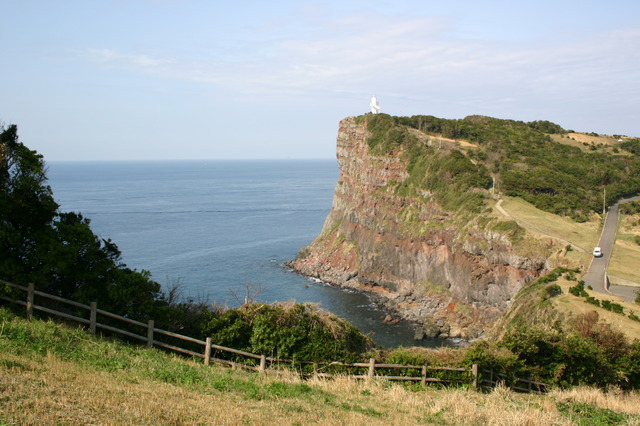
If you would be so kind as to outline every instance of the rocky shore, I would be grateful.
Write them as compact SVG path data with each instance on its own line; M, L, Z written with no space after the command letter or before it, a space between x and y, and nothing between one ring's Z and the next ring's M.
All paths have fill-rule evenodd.
M518 253L509 239L502 233L471 226L461 227L453 214L442 209L425 193L419 198L399 195L392 186L408 178L407 165L400 151L384 155L373 155L368 145L366 123L350 117L340 122L337 140L337 156L340 169L340 177L335 189L333 204L320 235L308 246L302 249L289 266L296 272L334 285L366 292L394 318L399 317L420 325L415 337L472 339L482 335L507 309L513 297L524 285L542 274L547 268L544 255L529 256ZM419 224L411 229L405 215L409 209L419 218Z

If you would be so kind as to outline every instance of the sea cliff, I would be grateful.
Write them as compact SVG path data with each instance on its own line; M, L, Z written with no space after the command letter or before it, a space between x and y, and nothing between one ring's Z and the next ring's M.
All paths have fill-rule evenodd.
M412 191L398 190L410 176L410 162L403 145L386 152L378 152L370 147L371 133L366 126L371 114L363 117L350 117L340 121L337 139L337 155L340 171L332 206L321 233L310 245L302 249L291 265L296 272L336 285L368 292L394 315L420 324L415 336L474 338L480 336L505 312L516 293L526 284L548 270L546 250L522 250L509 232L501 232L487 205L492 202L489 189L467 189L478 192L486 200L480 212L449 211L440 205L428 188L416 188ZM435 154L425 161L438 161L443 151L459 151L456 143L445 141L414 131L417 143L429 147Z

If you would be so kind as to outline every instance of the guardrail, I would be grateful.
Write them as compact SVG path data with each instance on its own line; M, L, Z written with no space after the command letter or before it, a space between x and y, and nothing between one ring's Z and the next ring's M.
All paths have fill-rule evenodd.
M366 379L381 378L393 381L418 382L423 386L433 383L447 384L467 384L476 389L482 384L493 386L500 382L504 382L506 375L487 370L482 371L490 376L479 382L478 364L474 364L469 368L442 367L427 365L412 365L379 363L373 358L365 363L318 362L279 359L213 344L210 337L202 340L154 327L154 319L145 323L118 315L98 308L96 302L92 302L88 305L84 304L36 290L31 283L27 287L0 280L1 284L26 292L26 301L0 294L0 300L25 306L27 318L31 319L35 310L43 312L85 325L91 334L96 334L98 330L104 330L144 342L148 348L157 347L204 359L205 366L213 362L253 371L264 372L270 366L288 364L291 368L300 367L299 374L303 377L331 378L337 376L326 371L338 368L342 368L341 376L347 376L358 379ZM85 318L35 304L36 296L62 303L87 311L89 318ZM143 333L139 334L100 322L99 315L108 318L141 328ZM524 379L517 379L529 387L512 387L512 389L525 392L544 392L540 389L546 389L546 384ZM203 349L199 352L157 340L156 335L167 336ZM248 363L237 362L217 356L218 352L251 359ZM363 374L344 374L344 370L363 370ZM454 377L429 377L436 375L446 375L450 373Z

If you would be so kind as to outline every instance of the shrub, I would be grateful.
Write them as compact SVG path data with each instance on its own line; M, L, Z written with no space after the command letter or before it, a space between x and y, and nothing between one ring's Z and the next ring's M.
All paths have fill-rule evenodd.
M351 362L359 359L361 353L371 349L373 345L371 339L360 332L356 327L344 320L311 304L280 303L271 305L254 303L224 312L204 324L202 332L210 336L215 344L234 348L258 354L263 354L278 358L292 359L299 361L341 360Z
M569 292L574 295L578 297L590 297L584 288L585 283L582 279L576 285L569 288Z
M545 292L548 297L554 297L559 295L562 294L562 290L560 286L557 284L553 284L545 288Z
M592 296L588 296L585 300L587 303L600 307L600 301L594 297Z

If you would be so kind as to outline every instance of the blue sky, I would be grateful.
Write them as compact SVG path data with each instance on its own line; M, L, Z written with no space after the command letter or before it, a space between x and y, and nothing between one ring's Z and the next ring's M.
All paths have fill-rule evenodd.
M0 122L18 125L22 142L51 160L112 160L226 158L334 158L338 120L367 112L370 95L376 94L384 112L394 115L421 114L460 119L472 113L526 121L545 119L578 131L640 136L640 1L461 1L239 1L163 0L73 1L0 0Z

